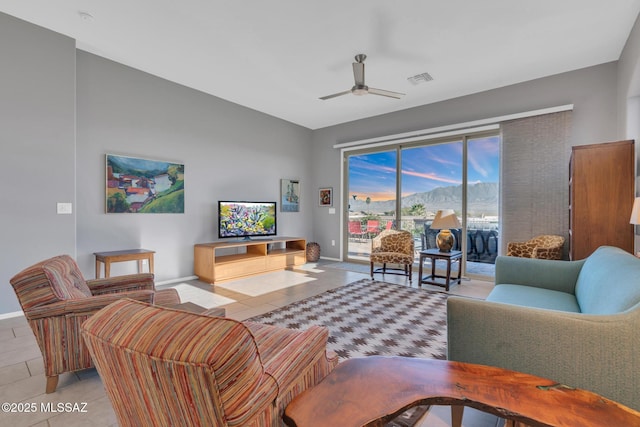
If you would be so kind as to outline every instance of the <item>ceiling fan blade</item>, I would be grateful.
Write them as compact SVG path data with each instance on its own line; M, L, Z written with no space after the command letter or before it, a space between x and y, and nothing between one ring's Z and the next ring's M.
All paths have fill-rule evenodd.
M365 77L364 76L364 63L360 62L354 62L353 64L352 62L355 84L357 86L364 86Z
M369 87L368 93L383 96L399 99L406 94L396 92L379 89Z
M345 91L329 95L321 97L318 99L325 100L348 94L352 93L351 92L351 90L346 90L348 91Z

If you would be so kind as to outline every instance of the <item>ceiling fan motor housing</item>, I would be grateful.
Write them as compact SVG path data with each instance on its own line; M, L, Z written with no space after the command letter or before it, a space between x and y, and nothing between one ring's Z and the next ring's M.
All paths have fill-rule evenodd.
M368 94L369 89L368 86L364 85L354 85L351 90L352 93L359 96Z

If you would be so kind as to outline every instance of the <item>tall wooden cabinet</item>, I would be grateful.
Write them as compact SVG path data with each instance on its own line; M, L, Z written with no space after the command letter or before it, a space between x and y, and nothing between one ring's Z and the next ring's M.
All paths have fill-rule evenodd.
M635 159L634 140L622 141L573 147L569 168L569 256L573 261L585 258L601 245L615 246L632 253L634 249L634 227L629 222L635 194L634 188L635 176Z

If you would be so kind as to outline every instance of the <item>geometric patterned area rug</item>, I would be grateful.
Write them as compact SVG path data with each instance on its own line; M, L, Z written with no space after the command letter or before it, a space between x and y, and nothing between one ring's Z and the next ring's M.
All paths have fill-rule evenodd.
M376 355L387 356L398 356L442 359L446 359L446 301L449 294L367 279L363 279L358 281L291 304L248 320L256 322L280 326L292 329L305 329L311 325L325 325L329 330L329 339L328 348L334 351L343 359Z
M446 359L446 301L449 294L366 279L358 281L291 304L246 320L294 329L305 329L312 324L326 326L329 330L328 348L336 352L341 359L378 355ZM410 427L416 425L429 410L429 405L420 405L406 411L387 423L384 427Z

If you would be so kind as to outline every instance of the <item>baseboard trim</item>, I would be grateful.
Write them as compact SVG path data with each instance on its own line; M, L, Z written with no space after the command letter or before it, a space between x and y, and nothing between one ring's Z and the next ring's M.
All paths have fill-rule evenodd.
M0 314L0 320L1 320L18 317L23 316L25 316L24 315L23 311L15 311L17 312L12 312L8 313Z
M189 276L181 278L172 279L163 281L155 282L156 287L157 286L162 286L180 282L193 280L197 280L199 278L198 277L194 275L195 276Z
M337 262L341 262L342 260L341 258L337 258L329 257L320 256L320 259L327 260L335 261Z

